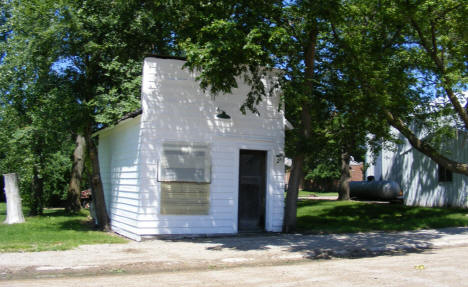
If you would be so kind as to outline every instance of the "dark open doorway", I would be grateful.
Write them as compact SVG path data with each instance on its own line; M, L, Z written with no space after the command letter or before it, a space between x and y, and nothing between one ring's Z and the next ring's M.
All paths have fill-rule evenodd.
M266 151L250 150L240 150L239 165L239 190L238 213L238 228L239 232L254 232L263 231L265 228L265 214L266 180Z

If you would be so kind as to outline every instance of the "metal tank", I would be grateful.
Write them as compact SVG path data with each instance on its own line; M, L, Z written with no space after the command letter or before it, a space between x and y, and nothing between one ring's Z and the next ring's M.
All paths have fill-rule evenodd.
M350 196L353 198L373 200L389 201L398 200L403 200L403 192L400 186L397 182L393 181L387 181L382 180L378 181L360 181L350 182Z

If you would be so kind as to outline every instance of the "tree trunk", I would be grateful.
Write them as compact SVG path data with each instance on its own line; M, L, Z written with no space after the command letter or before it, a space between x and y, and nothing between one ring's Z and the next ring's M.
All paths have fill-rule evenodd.
M314 72L316 48L318 32L317 23L314 22L310 31L308 40L306 44L304 53L305 57L304 62L305 60L305 87L309 92L309 98L302 101L301 119L302 123L299 127L298 133L302 136L304 141L308 141L311 136L312 130L312 118L309 109L314 87L313 81L314 79ZM289 233L295 231L297 219L297 201L299 186L303 177L303 172L305 157L304 151L302 151L302 144L298 143L297 150L298 154L293 159L288 187L283 225L283 232Z
M71 178L68 190L66 211L69 213L76 213L80 211L81 207L80 198L82 174L83 173L85 157L86 141L84 137L79 134L76 138L76 146L73 155L73 162Z
M350 198L350 191L349 182L351 181L350 168L350 157L349 153L345 152L342 152L341 157L341 175L339 185L339 191L338 200L349 200Z
M91 162L92 168L91 185L92 191L92 195L95 206L97 220L97 224L100 229L106 231L110 230L109 223L110 223L106 208L105 201L104 193L101 179L100 175L100 171L98 155L98 151L96 146L91 137L90 132L86 136L87 141L89 158Z
M283 224L283 232L290 233L295 231L297 219L297 202L299 186L302 178L303 178L303 170L304 160L305 156L301 154L296 156L293 160L288 185L286 200L285 212Z
M30 210L30 215L42 215L43 213L44 204L43 195L43 180L39 173L38 169L37 164L33 164L33 177L31 187Z
M9 174L4 174L5 184L5 192L7 207L7 212L6 219L3 223L10 224L21 223L25 222L22 210L21 197L20 197L16 173L11 173Z

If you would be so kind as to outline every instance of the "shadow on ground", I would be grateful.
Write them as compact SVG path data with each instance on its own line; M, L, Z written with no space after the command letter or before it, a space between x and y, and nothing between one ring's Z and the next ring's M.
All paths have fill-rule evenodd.
M448 235L462 234L468 236L468 227L452 228L446 226L467 226L468 220L465 209L449 208L433 208L411 207L400 204L386 204L307 200L298 202L298 219L297 226L303 230L303 234L245 234L229 237L194 238L187 239L192 242L202 242L216 244L206 249L214 251L221 250L225 248L244 251L255 250L264 250L275 248L288 252L301 254L304 258L330 258L334 257L351 258L369 257L387 254L393 255L422 252L434 248L434 242L444 241ZM378 232L370 232L373 230L383 230Z
M289 252L302 254L304 258L313 259L330 259L335 257L342 258L356 258L371 257L383 255L404 255L408 253L418 253L427 251L434 248L433 241L447 235L452 235L461 234L468 235L468 228L447 228L439 230L427 230L400 232L377 232L367 233L345 234L314 235L292 234L243 234L236 236L180 239L175 241L184 241L217 244L206 248L214 252L226 249L230 249L243 251L258 250L265 250L273 248L277 248Z

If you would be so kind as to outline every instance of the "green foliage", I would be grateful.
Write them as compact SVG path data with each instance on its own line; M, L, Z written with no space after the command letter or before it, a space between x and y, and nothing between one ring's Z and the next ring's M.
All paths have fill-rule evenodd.
M351 90L358 92L352 98L352 108L366 107L367 114L374 122L381 115L388 111L406 123L412 123L408 125L415 134L422 130L427 134L431 134L433 140L447 135L447 130L456 127L466 128L463 117L463 109L457 99L467 99L462 93L467 87L466 58L467 46L466 21L460 20L466 18L468 9L464 2L459 0L435 1L357 1L347 1L343 7L345 15L336 25L334 31L336 42L342 51L340 58L346 69L345 74L351 79ZM379 143L381 135L374 129L375 138ZM430 142L436 149L441 146L436 141Z
M392 204L380 204L352 202L314 200L298 201L298 229L303 232L312 233L342 233L355 232L382 231L395 231L425 229L459 226L468 226L468 218L466 209L452 208L436 208L414 207Z
M3 55L0 61L0 123L4 128L0 132L0 173L15 172L19 173L22 196L31 208L31 212L40 214L43 206L59 200L64 197L70 177L71 161L75 134L85 132L89 138L95 128L113 123L125 114L140 107L140 101L142 60L147 54L157 53L166 55L179 53L172 42L173 35L172 16L165 1L42 1L34 0L25 2L15 1L1 1L2 11L0 18L0 47Z
M26 223L12 225L0 224L0 236L2 239L0 243L0 252L22 252L71 249L84 244L121 243L127 243L125 239L101 232L93 230L92 223L89 222L89 212L84 210L78 214L72 216L68 215L61 209L46 209L43 216L26 217ZM6 211L6 207L5 203L0 203L0 222L4 222ZM27 213L28 209L23 211Z
M316 181L325 180L330 181L334 179L338 179L340 177L340 173L336 158L331 158L332 162L328 164L326 163L320 163L317 165L312 169L306 169L306 171L305 180L309 180Z
M74 98L80 103L79 111L80 115L79 129L84 130L89 125L93 126L112 123L127 113L136 110L140 105L142 61L145 56L154 53L165 55L178 53L171 43L173 28L167 25L172 23L168 8L164 1L84 1L78 2L70 1L60 7L59 14L64 17L66 25L61 33L67 35L58 43L62 50L61 58L66 64L61 76L68 79L72 86Z
M276 44L273 40L281 38L281 27L277 27L274 16L281 13L281 1L271 1L267 3L243 1L220 1L212 2L186 1L175 1L176 10L181 20L177 29L179 42L187 57L187 67L200 72L199 80L201 88L208 89L214 95L221 93L229 93L231 89L237 87L237 80L241 75L245 82L251 85L251 90L246 101L241 109L244 113L247 109L256 112L256 106L268 92L265 88L260 79L269 73L274 66L274 54L272 50Z
M183 40L181 46L186 52L188 61L187 66L201 71L199 78L202 88L208 89L214 94L228 92L237 85L238 77L243 75L247 83L251 84L252 90L244 106L254 110L257 103L268 94L258 79L267 77L272 68L276 68L275 75L279 77L279 83L283 94L286 116L296 129L287 133L286 153L292 158L295 154L307 153L316 158L332 157L329 151L334 150L333 157L337 162L343 145L349 152L360 153L367 133L371 131L377 133L380 140L389 130L378 113L369 113L369 101L364 101L357 83L349 76L350 69L347 65L349 58L343 54L349 51L340 47L333 36L333 28L351 31L352 25L346 26L342 18L354 8L345 6L347 2L333 1L305 1L275 2L266 4L254 3L247 1L221 1L198 4L188 1L179 1L185 5L181 10L182 18L191 24L184 23L179 39ZM318 30L317 41L314 63L313 80L307 79L305 51L310 42L310 35L313 30ZM305 138L301 127L305 125L301 112L305 109L309 110L312 137ZM359 45L361 39L366 39L361 35L351 44ZM354 61L364 67L366 62ZM361 17L370 10L359 12Z
M0 109L2 113L0 120L2 126L7 128L1 136L3 140L0 144L0 173L15 172L19 174L21 192L25 203L30 204L32 213L41 213L44 204L50 204L54 193L58 199L63 195L65 181L62 176L66 173L65 169L70 165L69 150L72 144L70 140L71 132L69 114L73 112L76 105L68 95L68 88L50 68L60 52L57 46L57 27L59 20L51 7L57 7L52 1L19 3L19 1L8 1L2 3L7 15L5 21L1 27L6 36L0 46L5 53L0 66Z
M340 154L346 153L361 157L366 144L377 150L383 141L392 140L384 113L391 112L404 122L413 122L415 129L427 130L433 145L438 146L454 126L467 128L463 118L464 108L456 100L467 87L466 58L468 51L467 7L463 0L381 1L350 0L346 1L209 1L182 0L168 1L73 1L5 0L1 2L0 25L0 125L0 172L16 172L20 174L22 194L41 206L36 197L52 198L62 196L69 175L65 167L69 165L74 133L86 133L89 137L95 128L112 124L123 115L139 107L142 60L146 54L186 55L188 68L200 71L200 86L214 95L230 92L241 79L252 87L241 110L257 112L255 106L280 85L283 94L285 115L296 129L287 132L286 153L289 157L306 156L307 177L335 177ZM277 80L277 84L269 89L261 82L262 77Z

